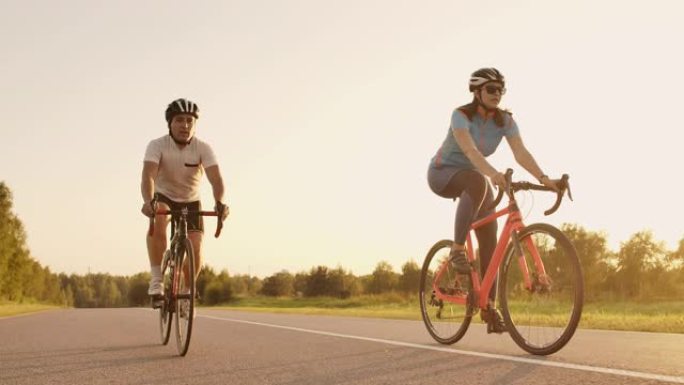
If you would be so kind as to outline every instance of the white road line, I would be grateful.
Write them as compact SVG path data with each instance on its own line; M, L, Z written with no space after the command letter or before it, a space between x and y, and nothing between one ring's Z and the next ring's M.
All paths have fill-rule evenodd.
M632 377L650 380L654 380L677 383L684 383L684 377L663 375L650 373L616 369L560 362L544 361L540 359L518 357L496 354L468 351L436 346L427 345L383 339L366 337L287 326L242 320L203 315L197 315L198 318L205 318L228 322L240 323L281 329L320 335L351 339L419 349L486 358L517 362L535 365L555 367L622 376Z

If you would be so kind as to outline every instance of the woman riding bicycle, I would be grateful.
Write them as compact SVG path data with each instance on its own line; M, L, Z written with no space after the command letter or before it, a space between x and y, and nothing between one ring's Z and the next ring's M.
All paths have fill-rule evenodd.
M550 179L542 170L524 145L517 125L510 112L503 110L498 107L502 97L506 92L504 76L496 68L482 68L472 73L468 87L473 94L472 102L455 109L452 114L450 126L446 137L437 153L431 160L428 172L428 182L432 191L445 198L460 198L456 211L454 242L450 257L451 264L459 274L467 274L472 270L466 258L465 246L466 238L472 222L493 213L494 209L485 210L493 201L492 189L485 176L489 177L494 184L502 188L505 183L504 175L493 167L485 158L495 152L503 137L505 137L515 157L517 163L545 185L556 190L558 181ZM476 235L478 240L481 272L486 271L497 242L497 222L493 222L476 230ZM490 306L496 319L490 321L503 332L503 322L499 313L493 310L496 296L495 288L490 291Z

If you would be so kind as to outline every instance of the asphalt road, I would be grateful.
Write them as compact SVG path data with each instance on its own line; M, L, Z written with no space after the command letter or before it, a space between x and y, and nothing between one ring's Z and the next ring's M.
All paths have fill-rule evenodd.
M482 325L472 325L464 339L451 346L439 345L431 339L421 322L343 317L286 315L200 309L187 357L177 357L173 337L168 346L161 346L158 335L157 314L149 309L75 309L54 311L0 319L0 384L330 384L574 384L647 384L684 383L684 334L669 334L578 330L572 341L561 351L548 357L537 357L526 354L506 335L487 335Z

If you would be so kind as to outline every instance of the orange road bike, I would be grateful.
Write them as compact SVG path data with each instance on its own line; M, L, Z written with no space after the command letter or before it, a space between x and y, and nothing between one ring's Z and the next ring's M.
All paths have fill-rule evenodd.
M215 238L220 235L223 225L220 213L213 211L190 211L186 208L179 210L157 210L154 204L156 215L172 215L173 222L171 240L169 248L165 251L161 266L163 281L163 296L153 298L153 308L159 309L159 325L162 345L166 345L169 341L172 322L172 318L175 318L175 331L177 348L179 355L184 356L187 352L189 347L195 312L196 289L195 280L196 270L193 246L187 235L187 218L189 214L197 214L201 216L218 216ZM148 234L152 236L154 229L154 215L150 220Z
M450 252L453 242L449 240L441 240L430 249L423 264L420 283L420 301L422 317L429 333L437 341L443 344L453 344L464 336L474 315L481 311L482 318L489 320L487 332L495 331L491 323L494 310L489 300L489 294L498 278L498 306L501 310L506 330L512 338L523 350L536 355L547 355L557 352L571 339L579 323L583 305L583 278L581 266L575 247L561 231L552 225L541 223L524 226L514 193L521 190L554 191L545 186L526 182L511 182L512 169L506 171L506 188L501 189L492 207L496 207L505 193L509 199L507 207L473 223L467 238L466 250L471 269L471 274L458 274L449 261ZM475 263L476 258L471 237L472 231L503 216L508 216L489 265L481 278ZM555 205L544 213L549 215L557 210L566 191L572 201L567 175L563 175Z

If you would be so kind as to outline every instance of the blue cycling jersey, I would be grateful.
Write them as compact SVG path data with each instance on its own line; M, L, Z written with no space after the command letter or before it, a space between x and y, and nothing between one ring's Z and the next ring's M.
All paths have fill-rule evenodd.
M469 120L465 114L456 108L451 116L451 123L446 138L435 156L432 158L430 163L431 167L441 168L443 166L448 166L460 169L475 169L475 167L466 156L456 141L453 134L454 130L467 130L470 134L478 150L486 157L494 153L504 136L509 138L520 134L516 123L510 114L504 112L504 126L500 127L496 124L492 115L483 116L478 113L475 114L472 120Z

